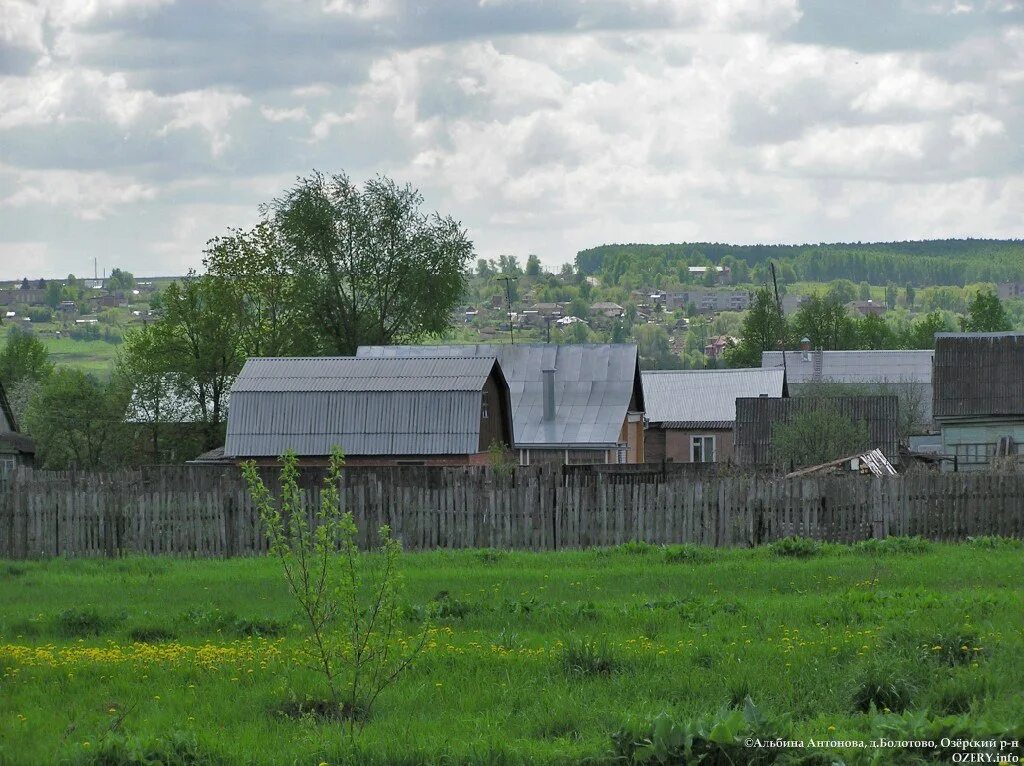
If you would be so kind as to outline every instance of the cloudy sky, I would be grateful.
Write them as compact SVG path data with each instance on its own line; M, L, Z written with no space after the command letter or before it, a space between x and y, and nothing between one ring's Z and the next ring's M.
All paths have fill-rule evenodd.
M122 266L140 275L176 274L201 264L203 242L231 226L250 226L264 203L313 168L364 179L380 172L420 187L429 205L463 220L481 256L536 253L551 267L572 259L580 248L606 242L710 240L744 243L912 239L946 236L1024 237L1024 6L1008 0L329 0L0 0L0 277L89 275L95 256L102 267Z

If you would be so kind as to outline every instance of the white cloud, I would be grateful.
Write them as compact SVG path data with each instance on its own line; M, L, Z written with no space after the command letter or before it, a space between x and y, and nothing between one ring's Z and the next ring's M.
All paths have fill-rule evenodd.
M0 198L0 208L21 208L32 206L69 209L76 218L87 221L107 218L117 207L156 200L159 192L157 188L130 177L99 172L87 172L60 170L14 170L0 166L0 174L10 177L14 191Z
M231 3L191 20L185 8L165 0L1 1L0 40L16 51L9 71L0 71L0 238L47 243L53 258L80 259L84 248L109 246L100 236L82 237L83 226L105 226L129 259L139 239L158 242L146 254L169 269L198 264L203 242L229 225L247 225L259 205L314 168L365 178L381 172L420 186L430 206L461 217L484 256L507 251L538 252L551 264L572 258L576 249L607 241L704 239L746 241L860 239L1013 233L1024 174L1024 154L1010 129L1024 114L1024 26L1003 0L972 3L972 13L957 12L954 0L910 3L884 23L923 22L950 35L934 48L892 43L875 28L835 43L827 8L785 0L559 0L531 3L508 0L456 0L433 4L391 0Z

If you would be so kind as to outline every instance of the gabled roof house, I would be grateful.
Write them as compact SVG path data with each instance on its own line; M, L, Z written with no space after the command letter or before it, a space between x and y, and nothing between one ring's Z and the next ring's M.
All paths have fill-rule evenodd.
M925 432L934 430L932 410L932 350L795 350L785 352L785 369L790 392L797 396L801 387L818 382L848 386L848 391L834 391L831 395L895 395L899 397L904 423L916 423L915 431ZM764 351L762 355L762 368L783 369L783 351Z
M702 463L700 462L732 462L737 397L758 397L779 398L786 395L784 372L780 369L748 369L652 370L642 372L648 427L645 432L645 454L648 462Z
M287 450L295 451L306 464L325 463L334 445L343 448L348 464L401 464L442 465L487 463L489 448L495 443L509 449L514 439L507 381L494 355L469 358L432 356L417 358L249 358L232 387L226 439L223 453L224 459L273 461Z
M942 453L950 459L943 464L944 470L972 471L989 467L995 458L1018 459L1024 445L1024 333L943 333L937 335L934 362L934 415L941 432Z
M3 385L0 380L0 477L20 465L29 466L33 465L35 454L35 446L33 440L20 432L19 426Z
M539 462L576 463L643 463L643 422L644 400L636 346L631 344L591 344L569 345L535 344L468 344L436 346L363 346L356 353L361 358L407 358L437 356L497 358L509 385L516 447L522 464L535 464Z

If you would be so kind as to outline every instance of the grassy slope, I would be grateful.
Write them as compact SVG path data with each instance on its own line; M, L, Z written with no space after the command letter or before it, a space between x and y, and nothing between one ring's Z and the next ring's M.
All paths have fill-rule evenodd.
M69 338L60 338L44 337L43 341L47 348L52 362L57 365L74 367L101 377L108 377L112 371L119 346L100 340L77 340Z
M435 646L397 688L386 693L363 737L364 752L384 762L433 762L445 753L455 762L573 761L608 754L611 734L630 716L648 718L664 710L686 719L750 694L769 713L792 713L805 736L851 736L867 733L868 717L851 709L851 691L873 663L915 686L914 707L936 710L969 703L972 716L1024 721L1018 681L1024 676L1022 561L1020 548L984 549L968 545L880 556L840 549L805 560L776 557L768 551L710 551L706 562L668 562L661 552L589 551L555 554L444 552L410 555L404 563L409 603L424 604L444 590L468 608L466 616L438 620ZM123 728L142 737L193 731L203 747L239 763L339 763L341 738L333 726L275 718L266 712L291 694L311 689L312 675L271 661L261 668L268 642L238 636L254 623L287 625L281 646L286 652L299 643L301 632L274 560L253 558L216 562L158 559L82 560L0 565L0 733L0 763L38 763L87 754L118 710L131 707ZM78 658L52 668L13 658L16 646L99 647L127 644L137 628L161 628L186 645L240 641L239 657L203 669L190 662L109 664ZM572 636L606 636L623 668L609 677L572 677L559 667L558 643ZM933 641L974 633L979 662L951 668L928 653ZM77 640L59 616L71 608L91 609L112 620L102 634Z

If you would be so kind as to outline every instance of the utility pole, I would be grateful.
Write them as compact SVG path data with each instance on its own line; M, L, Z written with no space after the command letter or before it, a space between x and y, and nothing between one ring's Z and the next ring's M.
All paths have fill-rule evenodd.
M498 281L504 281L506 289L507 313L510 336L510 343L514 345L514 334L512 316L511 283L514 279L513 277L507 276L498 277Z
M775 265L771 260L770 265L776 306L780 317L784 320L784 313L778 290ZM778 340L780 341L784 372L784 381L788 381L788 374L786 356L785 341L784 337Z

